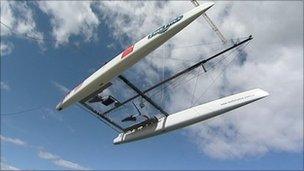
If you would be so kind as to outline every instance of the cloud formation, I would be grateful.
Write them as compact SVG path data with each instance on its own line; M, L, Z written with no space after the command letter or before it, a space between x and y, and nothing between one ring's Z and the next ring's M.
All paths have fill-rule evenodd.
M39 1L38 4L39 8L45 13L50 16L52 28L53 36L55 37L57 45L63 44L68 42L70 37L73 35L80 35L84 36L85 40L91 40L94 36L96 29L99 24L99 20L95 14L92 10L91 6L93 2L86 1L80 2L82 1L72 1L74 2L68 1Z
M60 156L56 155L53 154L44 150L39 150L38 153L38 157L40 157L42 159L48 160L52 162L54 164L58 166L66 169L77 170L88 170L88 168L82 166L76 163L66 160L62 159Z
M31 8L28 4L28 2L12 1L1 1L1 37L5 37L14 34L22 35L31 37L38 40L39 43L42 43L43 35L42 33L37 30L36 24L34 18L33 12ZM11 28L12 30L9 29Z
M10 42L1 41L0 47L0 51L1 55L0 54L1 58L3 56L9 55L12 51L14 47L14 45Z
M1 81L0 85L1 83L0 88L2 90L7 90L5 91L12 89L10 87L6 82L2 81Z
M13 1L1 1L1 37L1 52L1 57L11 54L14 48L14 44L10 41L6 38L8 38L13 35L18 37L21 38L25 38L31 41L34 41L38 43L40 47L42 47L44 36L41 32L38 31L34 17L33 11L29 5L29 2Z
M27 144L27 143L17 138L13 138L7 137L0 135L0 138L2 142L6 142L11 143L15 145L22 146L26 146Z
M51 153L40 147L28 145L26 142L18 138L7 137L2 135L0 135L1 141L11 143L15 145L31 148L37 150L37 156L42 159L50 161L55 165L61 167L65 169L74 170L89 170L89 168L81 166L81 165L71 161L63 159L63 158L57 155ZM4 161L3 162L1 157L1 169L6 170L20 170L16 167L12 166L8 164Z
M63 94L65 94L69 92L69 89L66 87L55 81L50 82Z
M7 163L1 161L1 165L0 163L1 167L1 170L22 170L18 168Z

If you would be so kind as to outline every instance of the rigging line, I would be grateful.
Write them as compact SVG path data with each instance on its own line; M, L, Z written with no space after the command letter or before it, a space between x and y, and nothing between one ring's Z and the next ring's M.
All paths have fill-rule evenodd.
M213 71L217 68L215 68L217 64L218 65L219 63L219 66L221 62L224 61L225 63L226 59L228 59L235 51L236 53L237 49L242 47L243 45L239 47L235 49L234 48L234 52L233 50L230 54L226 55L228 56L224 55L224 58L221 59L216 62L217 63L211 64L211 66L207 68L212 68L212 72ZM212 81L214 81L213 74L214 76L214 73L210 73L210 78L211 76Z
M173 84L169 83L167 86L167 87L171 86L172 89L173 87L173 89L178 86L182 81L183 83L183 79L182 78L184 77L181 77L177 79ZM191 71L184 75L187 75L183 78L186 80L190 77L193 76L193 75L195 71L193 70Z
M193 70L185 74L185 76L183 76L176 79L176 81L171 84L172 83L166 84L168 85L164 88L168 88L170 85L172 89L176 88L179 84L183 82L183 77L184 77L185 80L189 79L190 76L190 80L192 75L192 78L195 71Z
M224 65L225 66L223 70L217 75L215 79L212 76L212 74L210 74L212 81L212 83L206 88L201 96L197 99L196 100L194 104L198 102L198 99L199 101L201 97L202 99L202 97L212 85L216 82L219 77L224 71L233 61L236 57L237 56L236 54L228 64ZM242 48L243 49L250 43L248 42L245 44L240 46L235 49L229 54L224 58L223 58L214 65L214 66L224 60L225 60L232 55L232 53L236 52L240 49Z
M187 61L194 62L194 60L184 59L175 58L171 57L169 57L165 58L171 60L184 61L184 62Z
M239 49L243 47L245 48L247 45L247 44L245 45L241 45L241 46L236 48L229 52L230 53L226 55L224 54L223 53L224 58L221 59L214 64L215 67L218 63L219 63L227 58ZM186 81L182 82L182 83L186 84L187 83L197 77L195 76L194 76L189 79L188 78L194 71L191 71L191 74L189 72L189 75L187 75ZM181 80L182 77L180 77L180 79L176 80L176 81L174 85L170 88L174 89L181 85L175 84L178 83L178 80ZM213 70L209 70L212 71L216 69L217 68L213 68L213 65L212 67L208 67L207 69L211 68ZM157 93L153 94L153 96L159 93L160 92L155 92ZM203 74L205 73L200 73L199 76ZM166 88L170 86L170 83L169 85L164 88Z
M166 84L166 86L164 85L165 86L164 89L165 89L169 86L175 86L176 83L177 85L178 81L180 81L183 79L181 78L187 77L184 79L186 79L194 72L192 71L188 72L190 73L186 73L178 78L171 81ZM156 92L150 96L152 97L157 94L160 93L161 90L160 90ZM181 70L185 68L183 65L182 67L180 67L177 69L175 70ZM192 62L194 62L193 60Z
M173 89L180 83L178 82L183 82L181 81L185 79L186 81L189 77L190 76L192 75L194 71L191 71L174 80L170 82L166 85L165 85L164 89L169 88L167 87L172 86L172 90ZM153 97L161 92L159 91L161 90L154 92L155 93L150 96L151 97Z
M197 59L191 59L193 60L189 59L184 59L171 57L167 57L164 59L174 60L178 61L191 62L196 62ZM217 49L213 49L213 51L219 50L219 48ZM200 59L202 58L197 58ZM211 53L210 51L209 53Z
M196 77L194 76L195 77L191 77L194 73L194 70L191 71L180 77L175 80L174 80L170 83L166 85L164 89L171 87L169 88L173 89L177 88L180 85L182 85L182 83L186 83L193 79L194 78ZM160 91L158 91L156 92L149 97L154 97L156 95L160 93ZM186 80L187 81L182 81L182 80ZM200 73L199 75L201 75ZM190 77L190 80L189 78Z
M203 46L208 45L213 45L218 44L223 42L211 42L209 43L201 43L193 44L182 46L178 46L173 48L173 50L187 48L201 46L205 45Z
M200 99L201 101L202 96L203 98L209 88L214 85L214 84L220 77L223 73L223 71L221 72L217 75L216 76L214 79L212 76L212 80L213 80L209 86L203 91L202 95L199 96L194 103L194 105L199 102ZM235 58L231 58L233 59L228 63L228 65L225 66L224 69L225 69L231 64L234 59L236 59L235 57L237 56L233 57Z
M163 46L162 50L163 54L162 55L162 72L161 81L165 80L164 79L165 67L165 63L164 65L165 61L165 58L164 60L165 54L164 56L165 50ZM161 87L161 101L160 99L161 103L163 103L163 99L164 93L163 84Z
M210 68L214 69L213 67L222 61L228 56L236 51L236 49L234 49L231 51L226 55L227 54L222 54L224 57L218 61L216 61L214 65L210 67L206 68L208 69ZM164 88L168 88L167 87L172 85L175 86L174 84L178 83L178 81L180 81L183 76L181 76L181 77L175 80L168 82L170 83L166 85L168 86ZM192 71L184 75L187 75L187 78L184 79L186 79L194 72ZM184 69L184 67L179 68L182 69ZM242 44L241 46L243 46ZM201 59L200 57L199 59Z
M4 23L0 20L0 24L1 24L6 28L12 33L16 35L16 36L20 36L26 38L26 39L30 39L38 41L46 41L44 40L51 41L58 41L55 39L51 39L47 38L49 39L44 38L40 38L28 35L29 34L23 33L19 33L15 31L14 30L13 28Z
M195 76L193 76L194 70L191 71L180 77L175 80L174 80L165 86L165 89L171 87L169 88L174 89L180 86L180 85L185 84L192 80L193 79L197 77ZM151 97L156 95L160 93L159 91L157 92L155 92ZM200 73L199 76L203 74L204 73ZM187 81L182 81L185 80ZM193 77L190 77L191 76Z
M164 59L173 60L179 61L190 62L196 62L197 59L184 59L171 57L167 57ZM219 50L219 48L217 49L213 49L212 52L215 51ZM205 55L209 56L206 54L205 54ZM197 58L200 59L202 58ZM211 53L210 51L209 53ZM158 57L157 59L159 59Z
M36 111L42 109L42 106L37 107L33 108L32 108L16 112L7 113L3 113L3 115L1 112L1 117L18 116L29 112Z
M236 51L237 51L237 49L242 47L245 45L241 45L241 46L235 49L234 49L227 54L228 55L222 54L224 56L223 58L219 60L214 63L214 66L208 67L207 69L211 68L212 69L211 71L215 70L215 68L212 68L222 61L227 58L231 55ZM171 88L173 89L179 86L177 83L179 82L177 81L183 82L181 81L183 77L183 76L177 79L172 81L171 83L167 84L168 85L164 88L169 88L167 87L172 86ZM184 79L187 80L182 83L187 83L193 79L197 77L195 76L194 76L189 79L187 78L192 75L194 71L193 70L188 73L187 72L187 77ZM154 93L151 97L159 93L159 91ZM205 73L200 73L199 76L203 74Z
M236 49L234 49L231 51L226 55L227 54L222 54L222 56L224 56L223 58L218 61L216 61L214 65L216 65L217 64L225 58L226 58L227 55L228 56L233 53ZM207 69L211 68L213 67L209 67ZM181 69L184 69L182 66ZM199 58L197 59L201 59L203 58ZM241 46L243 46L242 44ZM192 73L193 73L193 72L192 71ZM191 74L190 73L190 75L191 75Z
M198 70L197 74L194 87L193 91L192 96L190 107L192 107L193 103L193 100L194 98L197 85L197 82L199 77L200 71L201 70L199 67L199 72Z
M231 55L238 50L238 48L240 48L244 46L245 45L241 45L241 46L237 48L233 50L228 54L227 55L223 54L224 57L221 59L217 61L206 69L212 68L212 70L215 70L215 68L213 68L221 62L224 61L229 57L231 56L229 55Z
M227 57L224 53L223 56L225 56L225 57L219 60L215 63L210 66L209 68L214 68L214 71L216 69L214 67L218 64L222 62L223 61L227 62L226 59L230 57L231 54L237 51L242 48L244 49L247 45L247 43L238 47L232 51L230 51L232 52L227 55ZM215 74L210 74L212 80L214 80L213 75Z
M195 76L193 76L194 70L191 71L180 77L168 84L167 85L165 88L169 88L170 87L172 89L174 89L178 87L183 84L185 84L192 80L193 79L197 77ZM154 96L160 92L158 91L159 92L154 92L156 93L151 96L151 97ZM198 74L199 76L203 74L205 73L200 73ZM186 80L187 81L182 81L182 80ZM208 67L207 69L209 69ZM212 69L214 69L213 67ZM193 77L190 77L191 76ZM184 78L185 77L187 78Z
M221 74L222 76L223 71L227 68L228 65L223 64L224 66L224 70L223 69L221 73L221 70L220 72L217 76L216 73L212 73L208 76L210 76L212 81L211 85L206 88L207 89L216 82L218 76L219 77ZM223 63L227 62L227 60L225 60L229 57L225 58L224 58L217 62L219 63L223 61ZM215 67L215 65L214 65L210 67ZM239 48L234 49L236 50ZM197 101L199 100L198 98Z
M224 68L216 77L213 81L205 90L201 96L199 96L199 98L195 101L194 105L195 104L204 96L207 91L219 78L224 72L225 69L236 59L237 55L235 55L228 63ZM248 41L243 47L242 49L244 49L249 43ZM241 50L241 47L237 47L239 48L235 48L239 50L240 48Z
M222 45L222 41L218 41L216 42L204 43L200 43L192 44L184 46L177 46L173 48L173 50L176 49L186 48L199 46L206 45L220 44L221 43ZM248 37L239 37L237 38L233 38L229 39L230 42L234 42L232 41L237 40L246 38Z

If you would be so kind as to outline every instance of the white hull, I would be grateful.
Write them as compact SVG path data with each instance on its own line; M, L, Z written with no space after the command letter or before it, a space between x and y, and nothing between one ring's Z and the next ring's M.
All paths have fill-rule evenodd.
M102 67L93 74L78 86L71 91L56 107L59 110L63 109L69 106L74 103L79 101L83 99L92 93L100 89L114 78L123 72L127 69L131 67L137 62L142 59L148 54L160 46L175 35L184 28L210 8L215 3L205 3L201 5L182 15L173 20L168 24L161 27L142 39L138 42L125 50Z
M194 107L172 114L167 117L161 118L157 123L144 127L140 129L134 130L124 133L119 134L117 138L114 139L113 144L119 144L137 140L146 138L164 133L194 124L208 119L222 114L229 111L240 107L255 101L263 98L269 95L267 92L259 89L252 90L233 95L226 97L207 103Z

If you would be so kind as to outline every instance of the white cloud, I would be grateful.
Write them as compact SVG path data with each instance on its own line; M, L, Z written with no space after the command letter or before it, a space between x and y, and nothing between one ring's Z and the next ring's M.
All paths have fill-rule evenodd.
M1 84L0 89L3 90L10 90L11 89L9 85L5 82L1 81Z
M40 9L51 17L51 22L53 31L53 35L57 41L57 45L67 43L72 35L83 35L87 41L91 39L94 35L94 31L95 31L99 23L99 21L97 17L91 9L91 5L93 2L67 1L41 1L38 2Z
M55 81L52 81L52 83L60 92L65 94L69 92L69 89L66 87Z
M15 17L13 16L13 12L11 7L11 3L7 1L1 1L1 22L5 23L6 25L10 27L13 26L14 22L15 22ZM1 36L6 35L12 34L11 33L8 28L5 28L1 23Z
M1 167L1 170L22 170L18 168L14 166L13 166L1 161L1 165L0 163Z
M185 3L176 1L170 5L165 6L166 2L153 2L149 1L145 2L139 1L102 1L99 5L100 12L102 13L103 18L110 28L114 29L112 33L116 39L121 40L122 36L127 36L134 41L137 40L137 41L147 34L147 33L152 31L159 26L169 20L173 18L174 14L176 15L176 6L181 7L180 5ZM188 7L182 6L182 10ZM191 6L189 5L188 9L190 9Z
M0 170L22 170L20 169L19 168L8 163L6 159L1 155L0 168Z
M211 120L185 129L186 133L190 140L194 142L203 153L216 158L239 158L248 156L261 155L271 151L298 152L303 151L303 64L303 9L302 2L238 2L218 2L207 12L227 38L243 37L253 33L254 39L246 49L247 55L246 59L242 65L236 62L227 68L223 76L207 91L204 100L209 100L234 93L259 87L270 92L270 96L260 101ZM190 9L193 5L187 1L175 2L171 1L167 2L109 2L103 1L99 6L104 18L112 29L114 37L123 44L135 42L171 18ZM153 57L161 56L165 50L167 58L172 57L182 59L192 59L198 56L205 56L209 46L193 47L189 49L176 50L169 47L174 47L201 42L213 42L219 40L202 19L198 19L159 50L148 56L145 61L136 66L138 73L145 73L150 80L158 77L159 73L153 71L151 66L161 69L163 64ZM173 100L165 108L179 108L189 100L184 97L189 97L189 89L193 88L194 84L188 84L169 96ZM204 92L209 80L205 77L198 80L197 94ZM175 61L166 60L165 67L172 72L181 66ZM122 42L121 36L128 36L132 42Z
M9 55L12 51L14 47L14 45L13 44L9 42L5 42L3 41L2 43L2 40L0 46L0 50L1 56L0 54L1 58L3 56Z
M50 160L54 160L59 158L59 157L50 153L45 151L39 150L38 152L38 156L43 159Z
M0 135L0 137L1 141L10 143L21 146L26 146L27 144L27 143L17 138L6 137L2 135Z
M56 121L63 122L64 120L62 115L54 110L54 109L47 108L43 108L42 111L43 113L42 118L45 119L52 119Z
M89 170L89 169L78 164L73 162L61 159L57 160L55 160L54 163L59 166L63 167L67 169L76 170Z
M28 2L6 1L1 1L1 22L4 24L1 24L1 37L4 36L8 36L12 34L10 30L6 27L12 28L14 33L19 34L25 35L37 39L39 43L42 43L43 35L43 34L37 31L36 24L33 17L33 12L31 8L29 7ZM5 24L6 26L2 25Z
M26 147L35 148L33 149L37 150L37 154L39 158L50 161L55 165L61 167L65 169L76 170L88 170L89 168L84 167L74 162L66 160L59 156L51 153L47 151L40 147L28 145L27 144L26 142L17 138L6 137L1 135L0 134L0 138L1 142L6 142L21 146ZM1 157L1 170L19 170L18 168L10 165L6 163L2 155Z
M66 160L62 159L60 156L56 155L53 154L44 150L41 150L41 148L38 152L38 157L40 157L42 159L48 160L55 164L56 165L62 167L66 169L77 170L88 170L88 168L82 166L76 163Z

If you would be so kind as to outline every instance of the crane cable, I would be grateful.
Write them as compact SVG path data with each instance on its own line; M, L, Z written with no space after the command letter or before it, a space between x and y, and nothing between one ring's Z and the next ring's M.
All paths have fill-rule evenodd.
M32 108L19 111L15 112L5 113L1 113L0 117L1 116L2 117L17 116L30 112L35 111L41 110L42 108L42 106L40 106L38 107Z
M44 40L51 41L57 41L54 39L38 38L38 37L31 36L25 33L21 34L23 33L19 33L15 31L14 30L13 28L4 23L0 20L0 24L4 26L6 28L12 33L17 36L19 36L23 37L27 39L30 39L38 41L46 41Z

